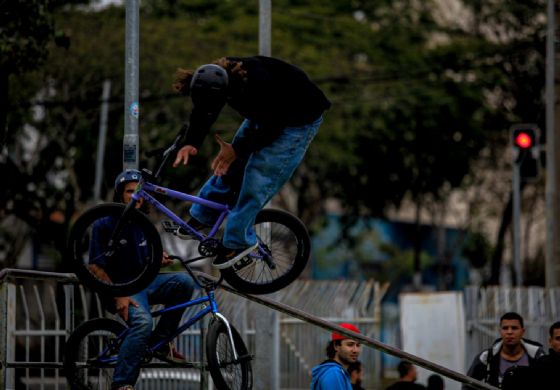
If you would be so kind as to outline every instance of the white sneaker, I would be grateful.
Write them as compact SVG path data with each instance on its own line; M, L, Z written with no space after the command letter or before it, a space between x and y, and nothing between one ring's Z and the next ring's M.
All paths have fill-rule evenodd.
M249 254L258 247L258 242L252 246L247 248L239 249L233 249L223 248L223 251L217 255L212 264L213 268L222 269L230 267L237 262L242 259Z

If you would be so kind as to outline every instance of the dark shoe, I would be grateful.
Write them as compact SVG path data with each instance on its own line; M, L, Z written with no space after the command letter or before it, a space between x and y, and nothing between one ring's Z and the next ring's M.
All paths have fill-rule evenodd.
M235 249L229 249L224 247L222 251L217 255L212 264L212 266L218 269L222 269L227 268L231 266L245 257L258 247L258 242L252 246L247 248Z
M186 364L186 357L179 352L172 343L169 343L164 345L154 352L153 354L157 359L171 363L180 364Z
M178 227L174 234L179 238L183 239L184 240L198 240L198 237L193 234L189 231L186 230L181 227ZM189 225L194 229L198 231L200 231L209 228L209 226L204 224L196 219L191 217L187 223Z

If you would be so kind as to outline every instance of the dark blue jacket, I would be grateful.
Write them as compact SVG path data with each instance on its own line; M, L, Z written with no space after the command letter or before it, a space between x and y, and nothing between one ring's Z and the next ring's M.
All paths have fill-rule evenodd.
M99 220L94 224L92 234L89 251L90 255L90 264L94 264L102 268L107 274L113 283L124 283L139 275L145 266L145 260L148 255L146 241L142 231L132 226L125 229L123 238L128 244L119 249L114 256L108 259L105 255L106 248L104 247L109 240L110 236L114 229L116 221L113 217L106 217Z

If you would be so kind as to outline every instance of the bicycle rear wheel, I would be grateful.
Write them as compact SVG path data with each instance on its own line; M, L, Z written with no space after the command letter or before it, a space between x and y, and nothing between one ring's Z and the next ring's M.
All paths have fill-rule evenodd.
M161 240L158 232L149 219L140 211L133 209L124 214L125 204L109 203L91 208L81 215L72 226L69 236L66 257L80 281L97 292L112 296L130 296L144 289L156 276L161 266L162 252Z
M230 324L230 327L237 357L235 358L227 326L221 321L213 319L209 325L206 345L207 351L208 367L215 386L219 390L248 390L252 389L252 378L251 357L241 337L235 328Z
M304 269L308 261L310 253L310 240L308 232L305 226L298 218L287 212L275 209L264 209L257 215L254 227L259 241L259 248L248 256L231 267L221 270L225 280L233 287L241 291L252 294L267 294L280 290L295 280Z
M63 358L63 370L69 385L72 390L110 389L112 380L115 363L123 338L119 337L125 332L126 327L118 321L106 318L97 318L83 323L75 329L66 342Z

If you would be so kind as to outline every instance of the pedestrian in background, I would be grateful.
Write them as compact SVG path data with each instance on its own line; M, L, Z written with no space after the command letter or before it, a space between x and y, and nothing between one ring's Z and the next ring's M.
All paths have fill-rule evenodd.
M437 374L433 374L428 377L426 390L444 390L445 388L444 380L443 379L440 375Z
M549 331L549 338L548 340L550 349L549 350L548 355L541 356L537 361L535 365L535 378L538 384L537 388L540 390L551 390L560 387L558 384L558 375L560 372L560 321L557 321L550 326Z
M350 376L350 380L353 390L365 390L362 386L364 375L363 364L358 359L357 361L349 364L348 368L348 372Z
M354 363L358 360L361 350L361 346L359 342L334 332L331 335L331 341L327 344L326 353L328 359L316 366L312 370L312 377L311 390L352 390L348 368L350 364ZM359 329L354 325L343 322L340 326L353 332L360 333Z
M525 333L524 322L522 316L514 312L506 312L500 319L500 333L501 337L495 341L493 345L476 356L469 369L467 375L496 387L502 388L502 382L507 370L510 369L511 379L518 374L513 371L518 367L531 367L535 365L537 359L541 357L545 352L540 343L523 338ZM527 370L518 370L519 376L527 377ZM474 389L467 385L463 385L463 389Z
M396 382L389 386L386 390L426 390L425 386L415 383L417 379L417 371L415 366L410 362L405 360L401 360L398 365L397 368L399 375L400 380Z

